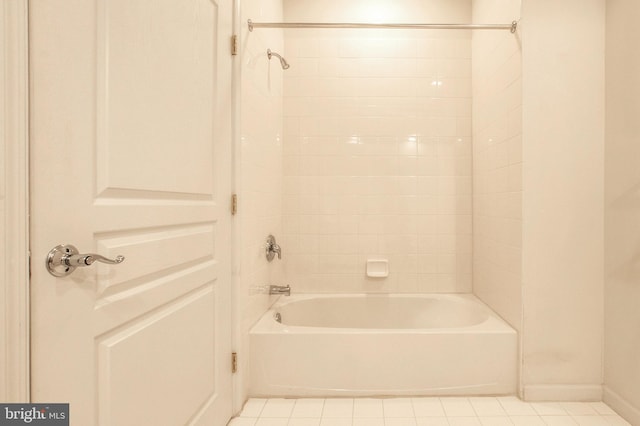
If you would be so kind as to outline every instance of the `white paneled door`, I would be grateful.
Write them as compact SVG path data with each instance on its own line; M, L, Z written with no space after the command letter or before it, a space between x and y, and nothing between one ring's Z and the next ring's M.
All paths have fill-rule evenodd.
M71 425L128 426L224 425L231 414L230 228L231 88L231 0L31 0L30 5L31 132L32 401L37 402L70 402ZM66 277L52 277L45 268L45 258L50 249L60 244L73 244L82 253L97 253L111 259L123 254L125 261L117 265L98 263L78 268Z

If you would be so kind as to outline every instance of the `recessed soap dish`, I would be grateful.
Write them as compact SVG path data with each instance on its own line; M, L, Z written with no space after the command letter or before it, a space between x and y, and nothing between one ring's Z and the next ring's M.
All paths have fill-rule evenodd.
M389 264L388 259L367 259L366 264L366 273L367 277L379 278L383 278L388 277L389 273Z

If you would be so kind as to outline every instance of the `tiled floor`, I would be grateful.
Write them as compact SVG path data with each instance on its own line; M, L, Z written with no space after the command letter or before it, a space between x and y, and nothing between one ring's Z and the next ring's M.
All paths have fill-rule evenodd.
M501 426L505 425L514 426L566 426L612 426L629 424L603 403L581 403L577 402L555 403L531 403L523 402L515 397L448 397L446 398L393 398L379 399L367 398L345 399L250 399L245 405L239 417L232 419L228 426Z

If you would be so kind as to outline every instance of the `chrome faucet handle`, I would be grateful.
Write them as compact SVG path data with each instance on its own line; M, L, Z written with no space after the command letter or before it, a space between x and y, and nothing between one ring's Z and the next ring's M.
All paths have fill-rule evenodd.
M270 263L277 253L278 259L282 259L281 251L281 247L277 244L274 235L269 235L267 239L266 246L265 245L266 258Z
M275 243L271 246L271 251L275 252L277 255L279 260L280 258L281 260L281 249L279 245Z

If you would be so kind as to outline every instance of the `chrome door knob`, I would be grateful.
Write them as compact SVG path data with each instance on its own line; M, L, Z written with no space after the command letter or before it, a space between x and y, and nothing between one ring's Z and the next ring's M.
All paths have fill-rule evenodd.
M80 254L75 246L69 244L65 245L59 245L50 250L46 259L46 267L49 273L56 277L63 277L69 275L78 267L84 267L92 265L95 261L108 264L117 264L121 263L125 260L124 256L119 255L114 259L109 259L101 255L92 253L86 254Z

